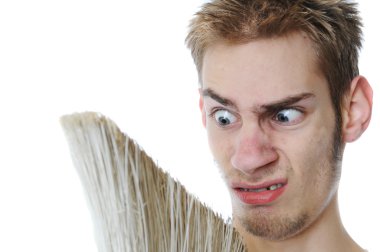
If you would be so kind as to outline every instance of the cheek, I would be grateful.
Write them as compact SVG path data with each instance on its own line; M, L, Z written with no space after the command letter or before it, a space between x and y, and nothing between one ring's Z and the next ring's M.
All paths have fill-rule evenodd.
M222 167L226 167L227 164L232 154L232 146L230 138L223 130L217 129L216 126L209 122L207 122L207 128L206 126L207 131L209 146L211 151L214 158Z
M335 172L336 168L332 158L333 138L333 132L322 127L318 130L313 131L313 134L308 134L310 137L305 136L303 144L300 144L295 152L295 156L293 156L293 160L298 160L296 163L292 164L296 176L300 178L300 182L303 189L304 194L313 195L313 199L318 198L321 200L327 196L333 187L336 175Z

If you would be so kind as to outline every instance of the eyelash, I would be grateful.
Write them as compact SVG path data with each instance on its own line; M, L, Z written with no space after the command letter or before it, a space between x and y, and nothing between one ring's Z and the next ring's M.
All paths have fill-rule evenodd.
M215 114L220 111L224 110L227 111L232 114L236 116L236 114L225 108L221 107L216 107L212 109L208 115L209 118L214 118Z
M262 115L260 116L263 118L270 118L271 120L275 120L275 118L281 111L288 110L295 110L301 113L301 114L305 114L305 110L302 108L298 106L291 106L287 107L283 107L270 111L268 111ZM216 108L212 108L212 109L208 115L209 118L214 118L215 115L218 111L225 110L237 117L236 113L232 112L229 110L223 107L214 107Z
M305 114L305 110L303 108L296 106L290 107L284 107L276 110L275 112L269 113L271 116L270 118L277 124L279 124L285 126L291 126L297 124L301 121L303 120ZM300 121L285 123L281 122L278 120L277 119L279 118L275 118L283 111L287 111L285 110L293 110L298 112L301 114L299 120Z
M280 112L284 110L295 110L303 114L305 113L304 109L300 107L296 106L290 106L288 107L284 107L277 109L272 112L269 111L268 114L270 114L274 117L276 115Z
M208 113L208 117L211 119L215 119L215 114L220 111L226 111L228 112L237 118L238 118L240 117L236 114L238 113L233 112L230 110L223 107L216 107L211 109L210 113Z
M214 107L216 108L212 108L209 114L207 115L212 118L215 114L216 113L219 111L224 110L228 111L230 110L220 107Z

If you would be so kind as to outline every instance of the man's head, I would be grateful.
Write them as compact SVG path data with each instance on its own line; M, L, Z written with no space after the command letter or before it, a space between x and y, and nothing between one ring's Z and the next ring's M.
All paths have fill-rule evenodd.
M202 69L205 52L215 43L222 42L229 44L240 44L259 39L277 38L295 31L304 32L313 42L312 46L316 53L318 66L327 79L336 115L337 127L341 126L341 104L343 100L343 96L349 89L351 80L359 74L358 67L358 56L361 45L361 22L355 4L349 1L333 0L303 0L299 1L291 0L280 1L274 0L257 0L253 1L235 0L216 0L204 5L192 21L189 34L186 40L190 49L198 71L200 83L202 84ZM340 137L336 142L335 147L339 146ZM338 128L337 134L342 130Z
M340 174L340 158L343 148L343 142L355 140L367 127L370 117L371 91L366 80L358 75L357 61L361 40L360 22L354 5L345 1L279 1L275 0L239 1L217 0L204 5L192 22L187 41L197 66L201 88L200 106L202 111L203 122L207 129L211 151L224 176L231 193L235 223L249 233L268 239L282 240L295 235L317 221L323 212L327 211L335 198Z

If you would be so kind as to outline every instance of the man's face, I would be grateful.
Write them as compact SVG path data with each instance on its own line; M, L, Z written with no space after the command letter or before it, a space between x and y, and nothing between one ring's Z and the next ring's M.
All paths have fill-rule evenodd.
M297 234L316 220L327 207L336 193L340 170L340 165L333 161L333 142L335 126L334 111L330 99L327 81L317 68L315 53L308 38L299 33L275 39L264 39L240 45L217 44L207 50L203 63L202 82L200 103L204 123L207 129L210 147L231 194L234 222L236 226L244 228L249 233L268 239L285 239Z

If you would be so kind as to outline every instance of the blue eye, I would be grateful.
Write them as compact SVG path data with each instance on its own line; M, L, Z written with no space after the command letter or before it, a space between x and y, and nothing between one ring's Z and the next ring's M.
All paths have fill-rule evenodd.
M236 122L237 118L233 114L226 110L217 110L213 115L213 116L216 121L218 125L223 126L227 126L231 124Z
M284 109L280 111L274 116L274 119L277 123L287 125L292 125L297 123L301 121L299 120L302 120L303 113L300 111L296 109Z

